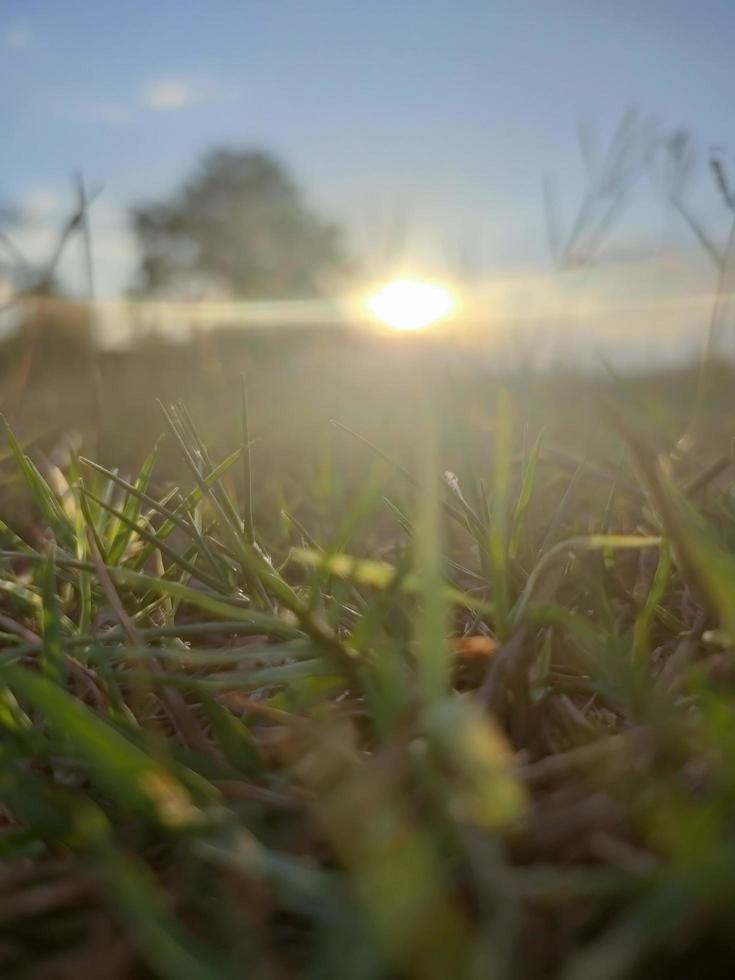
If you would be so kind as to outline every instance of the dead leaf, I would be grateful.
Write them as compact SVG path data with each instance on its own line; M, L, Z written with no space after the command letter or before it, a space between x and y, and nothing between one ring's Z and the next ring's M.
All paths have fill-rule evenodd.
M464 658L489 658L495 654L498 650L498 645L491 637L480 634L460 637L453 640L453 650L457 657Z

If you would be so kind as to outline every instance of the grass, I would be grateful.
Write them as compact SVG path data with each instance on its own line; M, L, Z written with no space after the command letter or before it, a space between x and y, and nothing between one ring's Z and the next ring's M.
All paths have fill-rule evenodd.
M321 504L312 509L294 482L293 500L252 498L268 480L252 457L253 398L241 398L240 446L214 456L183 404L162 406L163 438L132 476L70 452L60 465L7 432L7 479L25 502L2 527L0 561L0 973L4 976L77 976L196 978L542 978L729 976L735 957L731 926L735 889L735 726L732 648L735 631L735 508L727 458L701 466L643 435L629 399L604 412L604 452L571 462L526 415L523 387L500 391L490 415L455 414L449 454L444 407L415 379L408 395L412 452L391 463L391 447L367 445L341 432L365 464L349 482L335 480L318 441L306 441Z

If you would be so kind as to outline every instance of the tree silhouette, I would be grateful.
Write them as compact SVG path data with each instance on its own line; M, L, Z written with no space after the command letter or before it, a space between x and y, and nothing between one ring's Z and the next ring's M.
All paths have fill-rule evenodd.
M308 297L323 294L347 269L339 228L315 214L303 201L302 194L283 165L270 155L259 151L238 151L223 149L206 154L192 177L166 201L132 209L133 226L142 252L136 293L196 297L213 292L233 297L268 298Z

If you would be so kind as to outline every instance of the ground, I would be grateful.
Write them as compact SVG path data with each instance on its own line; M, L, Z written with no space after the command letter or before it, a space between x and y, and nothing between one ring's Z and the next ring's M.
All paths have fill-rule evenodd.
M545 375L526 363L500 375L453 356L450 371L438 345L335 337L327 333L306 338L211 336L190 347L153 344L123 355L79 349L72 365L34 351L11 361L2 384L7 418L0 595L1 786L0 963L6 976L65 977L84 971L122 977L502 977L730 976L735 958L728 928L733 899L735 793L732 653L735 526L727 414L730 369L627 378Z

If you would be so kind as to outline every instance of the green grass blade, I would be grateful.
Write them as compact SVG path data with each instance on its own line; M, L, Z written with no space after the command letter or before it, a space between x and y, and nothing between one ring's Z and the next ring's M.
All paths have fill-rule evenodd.
M202 816L183 787L170 772L68 693L48 679L19 666L2 665L0 674L21 701L41 711L45 723L60 744L70 744L87 761L99 782L128 810L144 809L166 825L178 826L200 823Z

